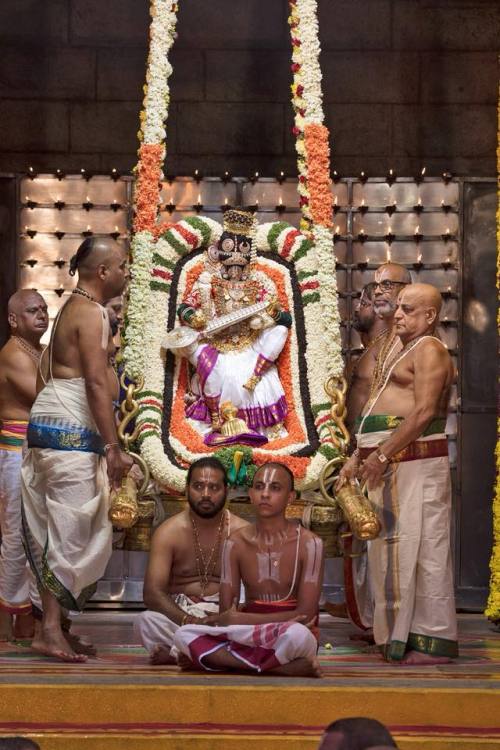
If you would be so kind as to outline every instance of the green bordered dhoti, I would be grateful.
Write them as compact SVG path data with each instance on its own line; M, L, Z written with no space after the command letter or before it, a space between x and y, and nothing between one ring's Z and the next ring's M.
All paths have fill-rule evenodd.
M457 657L458 653L457 631L450 540L451 502L451 486L448 457L442 447L446 445L443 420L433 420L423 435L414 443L407 460L391 463L382 482L369 496L379 515L383 530L377 539L369 543L368 560L374 603L373 626L375 640L388 660L401 660L407 651L414 650L435 656ZM362 433L357 436L362 455L383 443L402 422L402 418L388 415L373 415L365 419Z

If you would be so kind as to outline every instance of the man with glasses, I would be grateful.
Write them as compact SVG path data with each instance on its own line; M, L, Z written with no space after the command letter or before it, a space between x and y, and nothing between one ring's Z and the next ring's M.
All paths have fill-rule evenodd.
M353 325L360 333L365 349L353 368L347 402L347 424L353 436L358 430L363 410L377 389L387 360L401 348L401 343L393 329L394 316L396 311L398 295L405 286L411 283L410 273L404 266L387 261L376 270L373 282L365 286L361 295L359 308L353 315ZM373 621L373 607L367 555L367 544L353 538L351 553L356 556L344 558L350 569L345 568L345 584L347 591L347 613L355 625L370 633L362 638L370 641ZM340 473L341 479L355 480L361 467L358 449L354 451ZM343 605L326 603L326 609L334 616L343 616Z

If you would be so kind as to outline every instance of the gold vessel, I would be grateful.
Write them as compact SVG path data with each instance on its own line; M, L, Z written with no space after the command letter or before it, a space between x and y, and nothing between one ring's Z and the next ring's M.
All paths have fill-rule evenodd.
M119 489L113 489L110 494L110 507L108 513L108 517L114 527L121 529L127 529L134 525L139 517L139 510L137 500L137 488L135 483L131 477L127 476L122 479L121 485Z
M369 500L362 490L357 480L353 480L343 485L340 489L336 490L335 495L337 501L344 514L353 534L359 539L363 541L373 540L380 534L381 528L381 523Z

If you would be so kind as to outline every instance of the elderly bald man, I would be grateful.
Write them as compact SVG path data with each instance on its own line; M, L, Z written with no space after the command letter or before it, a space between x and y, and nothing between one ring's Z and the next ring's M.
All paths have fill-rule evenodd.
M50 344L42 357L40 371L45 382L32 407L27 435L28 446L22 469L23 529L28 558L39 586L43 611L42 625L31 646L40 653L67 661L84 661L86 656L74 652L61 630L61 617L65 610L80 610L93 592L95 584L103 574L111 553L112 528L108 518L107 496L108 482L116 488L132 463L130 457L120 451L116 430L112 402L118 390L118 384L108 358L110 332L107 314L103 306L106 301L122 292L128 277L127 253L119 244L109 238L87 238L70 262L70 273L78 273L78 284L54 321Z
M29 592L29 570L22 542L21 525L21 474L22 450L27 428L30 410L36 395L37 368L42 351L40 340L48 326L47 306L42 296L35 290L25 289L15 293L8 301L8 320L11 336L0 352L0 524L2 532L2 540L0 552L0 640L9 639L13 634L20 638L32 638L34 627Z
M400 293L394 318L395 331L402 345L385 363L377 389L365 408L357 437L360 465L358 472L361 481L367 481L370 499L378 510L383 529L380 537L370 544L369 564L375 602L374 637L387 659L412 664L443 663L458 655L456 620L450 547L451 486L445 426L449 393L455 375L452 361L445 346L435 335L441 306L441 295L435 287L425 284L406 286ZM350 481L345 473L339 481Z

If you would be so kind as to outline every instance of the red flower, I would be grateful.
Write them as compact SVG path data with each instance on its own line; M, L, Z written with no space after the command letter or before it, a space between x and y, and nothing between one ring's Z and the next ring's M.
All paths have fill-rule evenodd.
M300 97L303 93L304 92L304 88L303 85L299 84L297 87L296 91L296 95Z
M292 129L292 132L295 137L297 137L301 134L301 130L296 126L295 125Z
M301 42L300 40L296 38L292 38L292 45L296 47L300 47L301 46Z
M301 65L298 63L294 63L291 65L291 69L293 73L294 73L298 72L301 68Z
M299 201L299 206L301 207L310 205L309 204L309 200L308 198L304 196L300 196Z

